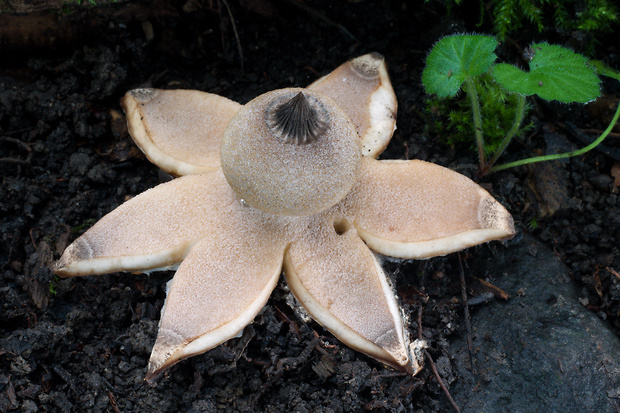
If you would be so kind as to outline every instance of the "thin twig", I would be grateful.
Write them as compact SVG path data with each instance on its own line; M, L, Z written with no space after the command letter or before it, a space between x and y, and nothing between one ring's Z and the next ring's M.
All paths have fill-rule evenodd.
M422 340L422 315L423 309L422 305L420 305L418 313L418 317L417 322L418 320L418 339L421 340Z
M6 136L0 136L0 142L6 142L15 144L28 153L26 159L15 158L11 157L6 157L0 158L0 163L26 164L29 164L32 158L33 154L32 150L28 144L18 139ZM16 133L17 131L13 132Z
M424 350L424 354L438 383L439 383L440 387L457 413L460 413L460 409L454 400L446 387L443 383L443 381L440 376L433 361L431 356L426 349Z
M567 122L564 126L573 136L583 143L587 145L591 144L594 140L587 136L583 131L576 127L573 123ZM600 152L612 158L617 161L620 161L620 151L614 148L612 148L603 144L598 144L595 149ZM607 136L612 136L611 132Z
M286 0L290 3L306 11L312 15L325 22L330 25L337 27L339 29L346 35L356 42L360 44L360 40L358 39L342 25L333 21L319 11L297 0Z
M473 347L471 329L470 316L468 304L466 287L464 271L461 254L458 254L459 259L460 271L461 291L464 313L465 322L467 337L467 342L471 365L471 370L474 375L477 374L476 370L474 354L473 353Z
M620 279L620 274L612 268L610 267L606 267L607 271L609 272L615 276L616 276L616 278Z
M18 134L26 132L30 132L34 130L33 128L22 128L24 129L20 129L11 131L4 132L5 137L6 136L11 135Z
M498 287L494 285L489 282L474 276L472 276L473 279L477 281L488 291L495 297L506 301L506 300L510 299L510 294ZM470 306L471 304L471 299L470 301Z
M118 407L118 405L115 397L112 391L108 390L108 394L109 402L112 408L115 413L121 413L121 411Z
M587 128L583 129L579 129L582 133L599 135L603 133L603 130L599 129L591 128ZM620 138L620 133L616 132L610 132L607 136L614 138Z
M243 51L240 39L232 12L228 3L227 0L221 0L225 7L226 7L232 26L234 35L236 39L238 51L240 58L240 68L243 73L244 65L244 60Z
M9 137L7 136L0 136L0 142L8 142L13 143L19 146L28 152L31 152L32 150L29 145L22 141L18 139Z
M0 158L0 163L4 163L23 164L29 164L30 162L31 157L29 154L28 156L25 160L16 158Z
M460 409L453 399L449 391L445 386L438 372L430 354L425 348L424 353L430 366L433 373L442 390L457 413L460 413ZM423 334L422 325L422 319L423 307L419 306L418 315L417 319L418 323L418 339L422 339Z

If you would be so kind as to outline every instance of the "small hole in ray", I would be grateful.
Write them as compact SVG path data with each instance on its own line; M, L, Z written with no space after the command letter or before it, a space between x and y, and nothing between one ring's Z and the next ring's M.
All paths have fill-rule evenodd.
M334 220L333 224L335 232L339 235L341 235L348 231L351 227L350 223L345 219L343 218L339 218Z

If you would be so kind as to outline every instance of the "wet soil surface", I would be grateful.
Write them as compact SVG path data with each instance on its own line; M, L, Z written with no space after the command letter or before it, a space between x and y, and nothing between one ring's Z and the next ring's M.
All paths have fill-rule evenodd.
M580 158L506 171L478 179L467 165L476 164L475 153L464 147L451 148L425 129L428 120L420 78L426 52L441 35L475 29L467 20L448 19L438 6L415 7L407 2L306 2L303 6L287 1L229 2L234 27L224 2L192 1L167 3L166 8L142 17L116 17L81 39L53 47L11 47L2 52L0 76L0 411L53 412L76 411L337 411L446 411L446 399L428 368L412 379L344 346L313 321L305 322L298 316L283 282L277 288L265 309L239 339L178 364L158 380L156 388L143 381L170 273L146 275L117 274L60 280L50 273L49 265L75 237L128 198L171 178L146 160L129 138L119 100L127 90L138 87L191 88L219 94L243 103L264 92L277 88L306 85L354 56L377 50L385 56L399 104L398 130L383 158L427 160L451 167L476 179L513 213L518 231L531 233L552 248L570 270L581 304L602 317L616 334L620 331L620 201L612 173L618 140L607 140L613 156L595 150ZM444 378L453 376L449 341L465 332L460 290L460 258L473 296L481 291L472 275L492 281L493 274L470 273L468 264L511 248L509 243L484 245L459 254L418 262L385 261L384 266L393 279L414 337L421 330ZM608 83L600 103L587 107L535 103L533 134L513 143L504 161L583 146L577 136L596 137L591 130L603 130L618 99L618 85ZM618 68L618 44L606 44L600 53ZM509 42L504 51L508 57L527 45L531 37ZM236 35L242 47L241 60Z

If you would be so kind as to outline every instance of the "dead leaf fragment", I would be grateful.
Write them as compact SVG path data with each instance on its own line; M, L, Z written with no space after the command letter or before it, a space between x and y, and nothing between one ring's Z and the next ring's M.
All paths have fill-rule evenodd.
M613 178L614 178L614 184L616 187L620 187L620 163L616 162L611 168L611 172L610 173Z
M26 265L25 274L27 278L27 290L31 298L37 307L42 310L47 307L49 300L49 284L52 277L50 267L53 260L53 254L49 245L42 240L37 246L37 250L28 260Z
M507 300L511 297L510 296L507 292L496 286L484 280L474 276L473 278L483 285L485 289L492 293L495 297L503 300Z
M533 192L538 203L540 217L552 216L557 211L563 208L568 204L569 200L567 185L568 179L568 172L555 162L543 162L529 165L530 169L527 182L529 189Z

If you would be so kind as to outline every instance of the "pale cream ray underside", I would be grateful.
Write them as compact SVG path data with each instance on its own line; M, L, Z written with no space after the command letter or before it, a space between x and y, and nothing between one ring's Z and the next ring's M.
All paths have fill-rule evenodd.
M122 101L128 121L129 130L136 143L150 160L164 170L176 176L214 171L220 166L219 153L220 140L229 121L242 105L221 96L194 90L135 89L127 93Z
M363 155L376 158L385 148L389 142L396 127L397 101L387 71L383 57L375 53L371 53L351 60L343 64L330 73L311 84L308 88L319 92L333 99L350 118L357 129L361 139Z
M395 298L377 259L357 235L354 228L340 228L345 231L340 235L335 231L329 212L307 220L305 226L300 220L297 225L301 225L303 236L295 240L290 246L284 258L284 272L290 290L313 318L330 331L346 345L402 370L408 368L408 358L406 340L399 310Z
M443 255L485 242L510 238L515 234L512 217L506 209L481 187L466 177L441 166L421 161L380 161L364 157L359 182L346 200L347 214L360 235L373 250L392 257L414 259Z

